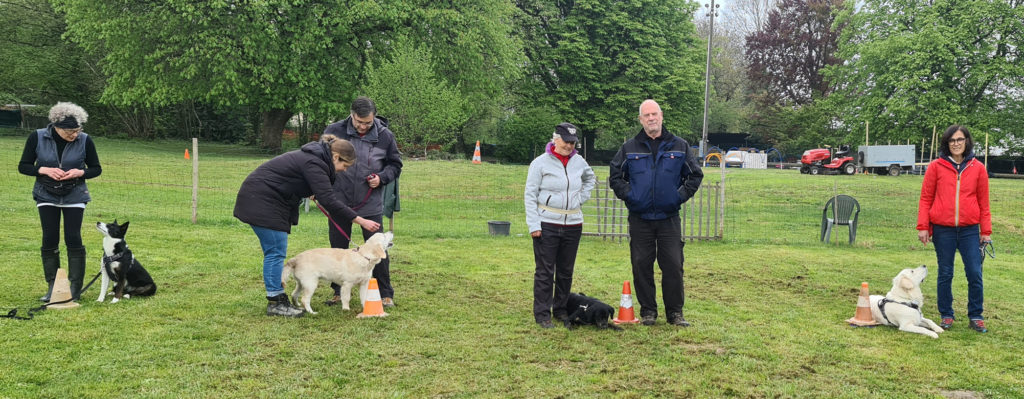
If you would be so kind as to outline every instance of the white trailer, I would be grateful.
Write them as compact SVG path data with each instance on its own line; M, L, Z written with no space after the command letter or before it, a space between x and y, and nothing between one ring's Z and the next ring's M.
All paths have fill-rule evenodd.
M866 145L858 147L857 161L858 165L862 171L866 171L882 175L898 176L902 173L911 173L915 164L915 145Z

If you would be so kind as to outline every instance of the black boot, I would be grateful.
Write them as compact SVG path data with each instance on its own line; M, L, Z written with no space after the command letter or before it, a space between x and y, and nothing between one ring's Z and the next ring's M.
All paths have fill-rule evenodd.
M72 247L67 249L68 255L68 277L70 284L70 288L73 301L78 302L80 298L85 273L86 251L85 247Z
M274 297L267 297L268 303L266 312L268 316L300 317L304 315L304 311L300 309L291 306L288 296L284 292Z
M57 271L60 266L60 257L59 248L41 248L41 255L45 279L48 285L48 289L45 295L39 299L43 302L49 302L51 297L53 286Z

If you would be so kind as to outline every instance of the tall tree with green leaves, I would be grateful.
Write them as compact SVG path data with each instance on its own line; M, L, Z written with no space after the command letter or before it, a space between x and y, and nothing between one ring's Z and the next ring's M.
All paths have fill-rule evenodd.
M424 151L430 144L447 145L453 143L456 138L455 131L468 120L467 99L460 94L458 89L435 75L430 53L426 47L413 45L406 39L400 39L392 54L392 58L370 66L364 89L367 95L375 99L379 115L388 117L392 131L403 132L396 137L400 145L406 148L415 147Z
M321 115L344 115L362 82L368 61L385 55L394 39L404 34L430 45L436 57L466 57L445 65L451 73L442 75L444 79L461 83L477 98L490 97L511 73L518 48L499 19L510 17L512 7L498 0L432 2L424 0L296 1L289 0L245 1L210 1L168 0L156 2L126 2L115 0L53 0L58 10L65 13L71 37L89 50L103 56L103 69L110 78L102 99L113 104L167 105L192 100L223 106L248 106L261 112L260 145L271 150L280 150L282 128L297 111ZM484 79L489 74L496 79Z
M696 36L692 16L698 4L687 0L630 0L626 1L580 0L570 2L546 0L515 0L519 10L517 29L524 42L524 50L527 56L526 81L522 85L526 101L550 104L568 121L577 125L590 137L596 135L609 148L621 142L623 136L635 126L639 103L648 97L657 100L664 110L666 126L685 137L692 118L700 118L703 106L703 85L705 54L702 42Z
M905 141L920 143L923 138L930 138L934 125L939 130L953 123L970 126L979 144L983 133L993 133L993 140L1003 140L1008 132L1022 132L1024 121L1018 112L1024 104L1024 2L1017 0L867 0L855 6L851 3L839 15L836 22L848 24L840 41L838 56L847 61L829 69L826 74L833 81L842 83L828 100L841 125L848 133L862 142L865 123L869 123L872 142Z
M7 103L35 104L45 108L59 101L74 101L88 107L95 93L93 89L97 77L88 71L85 54L80 48L62 38L65 31L64 19L53 10L47 0L0 0L0 37L4 43L0 47L0 101Z

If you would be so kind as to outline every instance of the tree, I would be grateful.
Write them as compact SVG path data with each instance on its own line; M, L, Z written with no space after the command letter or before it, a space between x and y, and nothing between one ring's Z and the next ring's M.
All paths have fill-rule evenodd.
M827 97L834 86L821 75L824 67L841 63L835 55L841 25L833 25L833 10L842 5L842 0L780 0L777 8L771 11L764 27L746 38L746 53L749 77L757 91L762 92L763 102L774 104L804 105L816 98Z
M906 0L867 0L859 8L849 4L836 20L848 26L840 41L839 56L848 61L828 69L827 74L832 81L843 83L829 101L846 132L854 137L862 134L865 122L869 122L871 139L920 142L922 137L930 137L934 125L941 129L953 123L968 125L977 137L991 131L994 140L1002 140L1007 133L1021 128L1020 110L1024 101L1024 62L1020 55L1024 45L1024 3L1018 0L937 0L926 2Z
M284 124L298 111L317 115L344 115L370 61L386 56L394 39L408 33L410 37L428 44L438 58L452 55L465 58L451 63L454 74L441 74L448 82L465 80L469 90L491 90L502 85L518 48L499 22L513 11L506 3L503 13L500 0L434 2L423 0L365 0L354 2L331 0L303 2L272 0L256 2L169 0L157 2L126 2L115 0L54 0L58 10L66 14L71 37L90 51L103 56L103 70L109 78L102 100L117 105L165 105L194 100L218 106L247 106L261 113L260 134L262 146L273 151L279 151ZM497 83L483 81L489 72Z
M61 37L65 30L64 20L51 7L47 0L2 0L0 4L0 34L4 43L0 47L0 97L6 102L34 104L47 108L58 101L72 101L89 108L95 93L92 89L96 80L86 67L87 61L83 51Z
M392 131L402 132L397 138L400 144L423 149L426 156L426 149L429 144L450 144L455 138L455 129L465 123L468 117L466 104L468 100L459 94L458 89L437 78L433 72L434 66L430 58L430 52L423 46L413 46L407 39L402 39L393 51L391 60L382 61L380 66L372 65L368 68L365 90L370 97L376 99L378 114L389 118Z
M675 133L684 134L692 119L700 117L703 103L704 52L695 34L692 16L697 4L686 0L632 0L628 1L582 0L571 2L544 0L516 0L519 11L517 26L519 36L523 38L526 57L526 79L519 94L533 102L552 107L568 121L580 127L587 138L596 136L610 146L621 142L623 133L636 125L637 110L640 102L647 98L658 100L664 111L667 126L680 126Z

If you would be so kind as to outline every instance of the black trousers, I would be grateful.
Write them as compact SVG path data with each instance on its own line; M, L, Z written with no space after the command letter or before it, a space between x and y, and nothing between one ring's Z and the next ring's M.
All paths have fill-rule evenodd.
M640 305L640 315L651 315L657 317L658 309L653 265L656 259L662 273L662 288L666 314L681 313L684 304L683 255L684 244L681 237L680 219L678 215L663 220L645 220L631 214L628 218L632 269L637 299Z
M60 240L61 222L62 214L64 221L64 241L67 248L77 248L82 247L81 227L83 222L84 214L84 208L70 207L42 206L37 208L40 216L42 231L42 249L54 249L58 248Z
M539 322L551 319L552 311L559 312L564 312L571 288L574 265L582 232L582 225L576 226L565 226L546 223L541 224L541 237L533 237L533 246L535 258L534 297L533 309L535 321Z
M371 276L377 280L381 298L394 298L394 291L390 279L389 265L390 265L390 256L381 260L374 268ZM332 248L340 248L345 249L349 248L350 240L343 236L332 223L328 220L329 239ZM339 225L350 238L352 234L352 223L339 223ZM383 215L380 214L363 218L379 223L383 222ZM363 228L361 228L364 241L370 238L375 232L371 232ZM340 292L340 285L334 283L330 284L337 296Z

